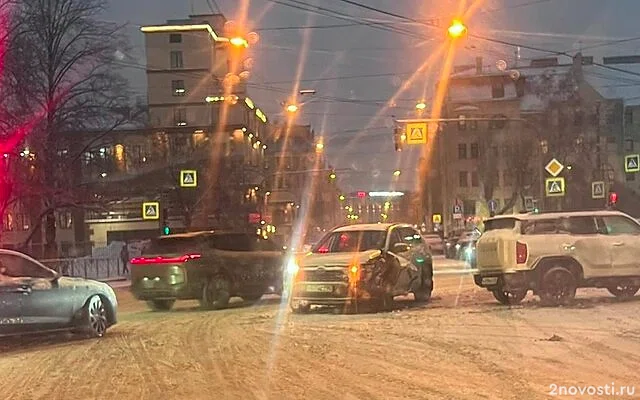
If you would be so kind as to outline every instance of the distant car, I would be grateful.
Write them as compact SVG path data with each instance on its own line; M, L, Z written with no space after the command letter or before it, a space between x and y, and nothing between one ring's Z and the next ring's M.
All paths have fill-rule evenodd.
M231 297L237 296L248 302L255 302L268 292L280 293L283 279L282 274L285 256L282 247L271 241L254 234L232 232L203 231L163 236L154 239L148 248L144 249L142 256L131 260L131 290L137 299L146 301L153 310L168 310L172 308L176 300L199 300L202 307L206 309L219 309L227 307Z
M105 283L79 278L64 277L28 256L11 250L0 250L0 336L15 335L53 331L70 331L100 338L117 320L117 300L113 289Z
M437 234L423 234L422 236L424 240L427 244L431 250L433 254L444 254L445 250L445 245L443 240L441 236Z
M313 249L311 253L290 262L288 268L293 280L290 304L293 312L307 312L312 305L347 306L363 303L372 303L377 308L387 308L392 304L394 296L413 293L417 301L426 301L430 298L433 288L433 273L432 258L428 248L419 232L410 225L404 224L357 224L337 228L324 237Z

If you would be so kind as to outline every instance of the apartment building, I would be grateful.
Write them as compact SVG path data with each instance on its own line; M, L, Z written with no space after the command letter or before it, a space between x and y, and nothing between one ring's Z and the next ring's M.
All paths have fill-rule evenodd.
M478 223L493 211L519 211L525 209L524 198L533 198L541 209L565 209L603 206L602 201L591 199L591 181L605 181L608 188L625 178L621 170L620 155L623 141L623 99L606 97L591 79L594 59L577 54L571 62L563 64L556 58L532 60L529 65L509 66L486 66L479 57L474 65L456 66L448 81L443 117L458 120L441 124L437 147L438 151L434 161L444 174L440 194L442 198L444 223L452 230ZM554 157L566 167L559 176L566 180L566 194L561 197L546 197L544 181L551 176L544 168Z

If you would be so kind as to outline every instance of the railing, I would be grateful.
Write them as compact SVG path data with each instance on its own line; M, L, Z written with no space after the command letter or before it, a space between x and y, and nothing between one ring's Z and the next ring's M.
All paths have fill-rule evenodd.
M118 259L108 258L66 258L62 259L39 260L40 262L64 276L77 277L99 280L107 280L120 278L125 279L126 275L124 270L122 261Z

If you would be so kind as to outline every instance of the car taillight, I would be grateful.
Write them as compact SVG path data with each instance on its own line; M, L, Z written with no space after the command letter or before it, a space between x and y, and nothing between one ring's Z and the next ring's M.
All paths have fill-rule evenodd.
M131 259L130 262L132 265L149 264L160 264L179 263L183 263L193 259L197 259L201 258L201 254L188 254L178 257L164 257L160 256L156 257L140 257Z
M517 242L516 243L516 263L518 264L522 264L526 263L528 252L527 246L525 243Z

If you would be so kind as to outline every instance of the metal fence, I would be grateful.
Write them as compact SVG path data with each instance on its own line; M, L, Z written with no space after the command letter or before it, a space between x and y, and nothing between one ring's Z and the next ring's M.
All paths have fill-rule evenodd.
M39 260L46 266L56 271L64 276L77 277L100 280L120 279L126 279L126 273L122 260L111 258L65 258L61 259Z

